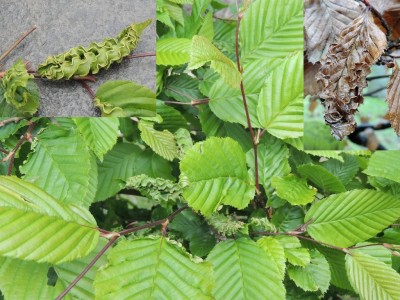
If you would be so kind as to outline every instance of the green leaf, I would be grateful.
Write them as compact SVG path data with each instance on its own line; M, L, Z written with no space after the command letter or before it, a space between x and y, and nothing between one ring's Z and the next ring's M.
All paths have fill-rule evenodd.
M380 299L385 300L394 299L400 299L400 289L398 288L400 285L400 275L389 266L373 257L355 250L346 255L346 268L350 281L354 288L360 295L363 299Z
M24 174L23 179L34 183L53 196L60 201L67 203L81 204L87 207L93 202L93 195L89 192L90 188L90 183L88 179L95 170L91 170L90 153L85 142L79 134L74 129L68 130L55 126L50 126L37 136L37 140L33 145L33 152L30 153L24 165L20 167L20 171ZM97 175L94 172L93 176Z
M278 177L273 177L271 184L276 190L277 195L282 198L286 200L293 205L305 205L312 202L317 191L315 188L309 187L305 179L302 179L292 174L290 174L282 178Z
M166 159L171 161L178 157L178 147L176 143L175 136L170 132L168 130L158 131L153 128L153 123L141 120L139 123L138 127L141 132L141 137L144 142L156 153L162 157Z
M211 63L210 67L220 74L221 76L227 84L234 88L239 88L241 80L241 75L237 68L235 64L211 43L207 38L202 36L197 35L192 38L192 45L190 55L189 69L197 69L201 67L208 62L212 62Z
M131 81L121 80L109 80L99 87L96 93L96 97L94 100L96 108L97 106L101 111L103 117L128 117L132 116L139 117L151 117L155 116L156 104L156 97L154 92L146 87Z
M203 23L198 33L198 35L202 36L206 38L211 41L213 40L214 36L213 16L212 12L209 12L204 18Z
M157 101L157 114L158 114L162 117L163 121L161 124L155 124L155 129L168 130L171 132L175 132L180 129L189 129L188 123L186 120L179 111L165 104L161 101Z
M207 258L213 265L216 283L216 287L214 293L216 299L229 299L233 300L238 299L257 299L265 297L267 294L269 299L285 299L285 289L282 283L280 272L273 261L265 251L252 240L242 238L237 240L230 240L222 242L216 245Z
M188 255L182 247L175 242L167 240L161 237L148 237L128 241L124 240L111 250L108 256L109 263L97 273L94 285L97 299L212 299L211 293L214 286L211 267L209 263L202 262L201 259L195 259Z
M277 209L274 213L272 219L273 224L282 232L286 232L291 231L299 227L303 224L304 217L304 213L301 207L297 206L296 207L290 206L284 206Z
M284 57L295 51L303 51L303 0L270 0L268 1L255 1L246 12L241 23L240 30L240 40L241 56L243 61L255 60L267 57Z
M303 52L295 52L297 53L284 60L280 66L274 69L266 80L264 86L259 95L259 99L257 109L258 118L260 123L269 133L281 139L290 138L297 138L303 136Z
M170 178L171 167L167 161L150 151L151 150L145 151L136 145L125 143L116 144L116 146L106 154L103 161L98 163L98 172L99 176L98 181L98 187L95 199L98 201L104 200L116 194L124 185L123 181L127 180L130 177L141 174L145 174L152 177L157 177Z
M189 102L197 100L204 98L203 97L199 90L199 85L200 81L196 78L191 77L186 74L182 74L178 76L172 76L168 77L163 90L166 96L167 96L181 102Z
M73 261L54 266L54 268L58 276L58 279L62 282L64 286L68 286L87 266L102 249L107 243L107 240L103 238L99 240L97 247L88 255L82 258L74 260ZM90 269L69 292L70 295L80 299L95 299L95 294L93 284L96 274L99 268L107 263L106 255L102 255ZM108 254L110 250L108 250L104 253Z
M200 211L204 216L209 216L218 209L219 205L226 204L241 209L247 206L250 201L253 197L255 192L254 185L250 180L247 170L244 152L239 144L231 138L209 138L207 141L195 144L186 154L182 160L180 166L181 171L180 180L184 187L183 196L192 208Z
M346 191L345 187L339 179L324 168L323 166L310 164L306 164L301 166L297 168L298 173L302 176L308 179L317 187L324 193L338 193Z
M311 260L309 264L303 268L299 267L295 267L289 266L288 270L288 274L290 278L294 281L297 286L301 288L305 291L315 291L320 290L324 295L329 287L331 275L328 262L322 254L316 250L310 250Z
M97 245L99 234L94 218L90 215L89 211L81 207L62 204L44 191L36 186L15 177L0 176L0 255L27 260L33 260L39 262L59 263L72 260L87 255Z
M90 149L96 154L100 161L102 161L104 154L108 152L114 146L117 141L119 124L119 118L75 118L73 119L76 124L79 131L82 135Z
M48 277L49 265L45 263L38 263L31 261L27 261L2 257L0 257L0 288L2 292L7 300L36 299L54 299L66 288L58 282L55 286L48 285ZM66 299L71 299L67 294Z
M267 253L269 257L274 263L279 271L279 277L282 281L284 279L286 266L286 260L283 246L280 243L280 242L273 237L269 236L266 236L257 240L257 244Z
M305 267L310 264L311 257L308 249L302 247L300 242L297 237L284 235L278 235L273 237L280 242L284 249L285 255L287 259L292 265L297 266Z
M268 136L268 141L258 144L258 155L259 177L260 182L263 186L269 198L272 196L273 188L271 183L273 178L276 177L288 175L290 172L290 167L288 159L289 157L289 151L285 143L278 139L272 136ZM250 170L254 173L254 153L253 148L246 153L246 157L247 163L250 167Z
M323 163L323 165L328 171L334 175L339 178L339 180L344 184L342 185L347 185L353 178L357 173L359 168L359 164L357 158L353 156L345 154L341 154L343 155L343 162L333 159L331 159Z
M368 168L364 171L367 175L381 177L395 181L400 183L400 174L398 171L398 166L400 162L400 152L396 151L377 151L373 153L369 161Z
M157 50L156 63L158 65L179 65L187 63L190 61L190 57L191 41L190 39L180 38L167 38L163 39L159 39L156 43L156 52Z
M318 156L328 158L332 158L337 160L341 162L344 162L344 160L342 156L339 154L343 151L329 150L310 150L308 151L304 151L304 152L313 156ZM326 127L325 124L324 126Z
M391 224L400 217L400 201L396 198L389 194L372 190L353 190L348 192L330 196L319 202L311 206L305 217L305 222L311 222L307 228L307 232L315 239L330 244L341 247L347 247L353 245L358 242L364 241L374 236Z

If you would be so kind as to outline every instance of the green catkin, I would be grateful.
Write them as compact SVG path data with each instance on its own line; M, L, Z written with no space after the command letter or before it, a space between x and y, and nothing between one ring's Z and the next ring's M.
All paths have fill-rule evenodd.
M38 74L42 77L55 80L64 79L69 79L74 76L85 76L89 74L97 74L101 68L108 69L113 62L121 62L123 58L131 53L137 46L142 31L153 21L150 19L138 24L133 23L119 34L116 39L112 38L106 39L100 43L93 43L88 47L77 46L64 53L55 56L51 56L47 58L44 64L40 64L38 68Z

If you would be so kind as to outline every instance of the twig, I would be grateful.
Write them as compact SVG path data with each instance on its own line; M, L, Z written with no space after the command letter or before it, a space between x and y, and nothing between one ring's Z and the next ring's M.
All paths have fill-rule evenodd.
M4 153L5 154L9 154L9 151L6 150L2 148L0 148L0 152Z
M371 96L377 93L386 89L388 88L385 86L383 87L381 87L374 90L363 95L366 96Z
M26 37L34 31L37 27L35 24L31 29L26 32L10 47L0 58L0 62L12 52Z
M162 232L164 236L166 232L166 227L171 220L177 215L188 207L187 204L171 213L168 217L163 219L140 226L133 228L123 230L117 233L115 232L110 232L100 229L98 229L102 236L107 236L107 233L111 237L109 241L92 260L85 268L68 286L62 293L57 296L56 300L60 300L64 298L68 293L85 275L93 266L106 251L117 241L120 236L125 235L143 229L153 227L159 225L163 225L163 230Z
M392 75L381 75L379 76L375 76L367 77L366 80L369 81L377 80L378 79L388 78Z
M392 40L391 39L391 30L389 26L386 21L378 10L369 3L369 0L361 0L372 12L380 21L383 27L385 28L386 32L386 36L388 41Z
M0 121L0 127L2 127L10 123L14 123L12 122L16 123L18 122L23 118L17 117L14 117Z
M62 293L57 296L56 300L60 300L64 298L71 289L82 279L91 268L100 258L117 240L119 236L113 236L109 241L100 251L94 258L85 268L68 286Z
M156 56L156 53L152 52L147 52L149 53L142 53L129 55L124 58L128 59L132 59L136 58L147 57Z
M86 89L93 99L97 96L95 94L94 92L84 80L82 81L81 82L82 86Z
M259 181L258 162L258 152L257 150L258 146L258 142L254 133L249 112L246 96L243 80L240 82L240 86L243 102L247 123L251 137L252 142L253 146L254 155L255 175L255 181L257 195L261 193ZM236 42L235 43L236 58L237 62L237 68L240 73L243 74L243 69L241 65L240 59L239 48L239 30L242 17L242 13L238 13L238 17L237 22L235 38Z

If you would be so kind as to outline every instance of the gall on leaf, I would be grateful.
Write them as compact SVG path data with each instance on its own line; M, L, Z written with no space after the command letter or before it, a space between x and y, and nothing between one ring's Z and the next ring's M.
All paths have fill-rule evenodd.
M367 85L366 77L371 72L370 68L382 54L387 45L385 33L375 24L371 13L367 9L357 18L346 27L345 27L336 40L331 46L325 59L321 60L321 67L316 76L317 81L321 86L320 98L325 99L324 103L325 109L325 121L331 128L331 133L336 139L341 140L355 130L356 126L354 115L358 107L363 101L362 91Z

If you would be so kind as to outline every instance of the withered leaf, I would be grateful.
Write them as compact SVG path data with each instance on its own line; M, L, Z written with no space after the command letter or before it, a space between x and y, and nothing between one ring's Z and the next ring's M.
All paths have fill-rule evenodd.
M309 4L305 11L305 32L306 48L308 59L311 63L314 63L321 60L327 53L330 45L334 42L336 36L338 36L342 29L352 21L359 16L362 11L362 6L354 0L316 0Z
M388 24L392 31L392 37L391 35L392 40L396 40L396 39L400 38L400 0L384 0L386 1L378 0L370 0L371 5L374 7L381 13Z
M388 118L391 124L398 136L400 136L400 74L399 67L396 62L388 85L387 94L387 100L389 107Z
M321 86L321 90L320 97L324 99L325 113L325 120L327 124L331 126L331 130L332 134L336 139L341 140L346 136L353 132L356 126L354 115L358 107L363 101L362 91L367 85L366 76L371 72L370 68L382 54L387 45L386 36L374 22L372 15L369 10L365 10L361 15L344 28L336 40L331 46L326 57L321 63L321 67L316 77L317 81Z
M315 76L318 72L321 66L321 65L318 61L314 64L311 63L306 60L304 60L304 95L309 95L313 97L313 98L318 97L318 96L320 92L320 88L319 84L315 81Z

